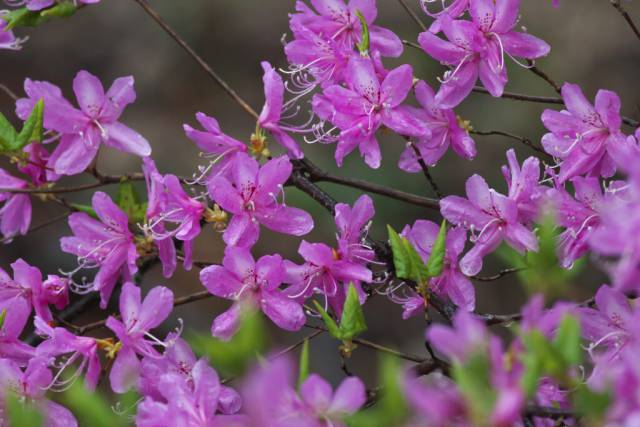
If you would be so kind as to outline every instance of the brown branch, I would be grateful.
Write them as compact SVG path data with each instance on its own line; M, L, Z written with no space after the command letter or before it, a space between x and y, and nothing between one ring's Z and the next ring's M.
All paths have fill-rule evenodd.
M417 146L412 142L410 141L408 142L414 151L417 160L422 170L424 175L427 180L433 191L436 195L438 199L442 199L443 195L440 190L438 186L430 173L429 168L424 161L420 152Z
M516 140L520 142L542 155L550 161L553 157L536 144L531 141L530 139L513 134L508 132L502 131L486 131L472 130L468 132L474 135L485 136L489 136L493 135L502 136Z
M257 120L258 114L243 98L238 95L236 91L209 66L167 23L149 4L146 0L132 0L140 5L145 12L172 38L189 54L210 77L232 98L249 114Z
M611 5L619 12L628 24L638 39L640 39L640 29L638 28L629 14L623 7L620 2L620 0L610 0Z
M522 271L526 269L526 267L522 267L520 268L510 268L502 270L495 274L490 276L473 276L470 278L474 280L488 282L497 280L505 276Z
M559 94L561 94L561 87L547 74L535 66L535 62L531 60L528 60L529 67L528 69L535 74L540 77L544 80Z
M562 98L537 96L508 92L504 92L500 98L510 99L528 102L541 103L549 104L564 105ZM479 86L475 86L472 91L478 93L486 94L490 95L489 91L483 87Z
M406 4L405 0L398 0L401 5L404 9L414 21L422 30L423 31L427 31L427 27L425 25L420 19L416 13Z
M19 99L18 97L9 87L2 83L0 83L0 90L2 91L10 97L13 101L17 101Z

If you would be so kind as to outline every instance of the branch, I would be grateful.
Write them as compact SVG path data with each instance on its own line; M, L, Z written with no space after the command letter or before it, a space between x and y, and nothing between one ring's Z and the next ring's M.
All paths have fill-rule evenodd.
M576 418L576 414L574 411L560 408L550 407L546 407L534 405L527 405L525 412L526 415L530 416L553 419Z
M416 155L417 162L418 162L427 180L438 199L442 199L443 195L440 190L438 186L430 173L429 168L424 161L421 154L419 150L413 142L410 141L408 142L414 151Z
M427 31L427 27L425 25L415 13L406 3L404 0L398 0L401 5L404 9L414 21L422 30L423 31Z
M553 157L537 145L533 143L530 139L519 136L508 132L502 131L486 131L472 130L468 133L475 135L484 136L488 136L495 135L507 137L516 140L520 142L542 155L549 160L553 160Z
M241 97L236 93L234 89L229 86L226 81L219 76L176 32L164 20L149 4L146 0L132 0L140 5L151 18L162 27L162 29L180 45L199 65L212 79L252 117L258 119L258 113Z
M497 280L505 276L521 271L526 270L526 267L521 267L519 268L510 268L499 271L497 274L490 276L473 276L470 278L474 280L488 282Z
M2 91L10 97L13 101L17 101L19 99L18 97L9 87L2 83L0 83L0 90Z
M638 39L640 39L640 30L633 21L631 17L628 12L624 9L619 0L610 0L611 5L619 12L628 24Z
M31 227L26 233L29 234L38 230L44 228L57 222L67 218L70 214L70 212L65 212L65 213L36 225ZM0 240L1 244L9 243L18 236L13 236L9 237L6 237Z
M531 60L527 60L529 67L528 69L535 74L540 77L544 80L559 94L561 94L561 87L547 74L535 66L535 62Z
M504 98L528 102L541 103L549 104L564 105L564 102L562 98L537 96L508 92L504 92L500 98ZM479 86L475 86L473 89L473 92L485 94L490 95L489 91L483 87Z

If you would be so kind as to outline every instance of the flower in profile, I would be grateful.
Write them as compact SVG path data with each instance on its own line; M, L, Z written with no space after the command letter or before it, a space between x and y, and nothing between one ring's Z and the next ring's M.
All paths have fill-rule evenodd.
M370 39L370 50L379 52L382 56L397 57L402 54L403 46L399 37L390 30L373 24L377 16L377 9L375 1L350 0L348 4L343 0L312 0L315 11L301 1L296 1L296 13L290 15L290 27L295 33L297 28L305 27L320 35L337 43L345 50L353 50L362 37L362 28L358 14L362 15L368 27Z
M0 11L0 49L17 50L21 49L22 45L26 40L26 38L22 39L16 38L12 30L6 30L7 23L2 17L3 11Z
M429 134L429 130L421 120L415 109L401 104L407 96L412 86L412 68L407 63L392 70L380 81L371 59L354 56L350 59L346 72L345 79L348 87L333 85L326 88L322 95L315 95L313 101L314 112L322 119L330 122L340 131L335 156L338 166L342 165L343 159L357 147L367 164L373 168L379 168L381 159L380 149L376 136L377 130L384 126L404 136L422 137Z
M154 337L149 331L158 326L168 317L173 308L173 294L171 290L165 287L157 286L151 289L143 301L140 288L130 282L123 284L119 305L121 320L111 316L107 319L106 326L114 332L120 341L116 346L117 352L109 377L112 389L117 393L124 393L137 381L140 371L140 362L136 355L160 359L161 355L153 346L167 347L167 344Z
M542 143L545 150L553 156L561 160L558 179L562 183L576 176L585 175L612 177L616 170L616 166L611 156L617 150L624 147L626 138L620 130L621 124L620 108L621 104L619 97L613 92L605 90L599 90L595 99L595 106L588 102L578 85L566 83L562 86L562 97L567 109L562 111L545 110L542 115L542 122L550 132L543 136Z
M19 400L32 402L41 410L44 416L43 427L77 427L78 423L73 414L66 407L47 399L45 395L48 388L54 377L47 366L47 361L43 358L34 357L29 362L24 372L16 363L6 359L0 359L0 395L5 401L8 393L15 393Z
M507 82L505 54L521 65L515 58L535 59L547 55L551 47L543 41L529 34L513 31L519 15L519 0L469 0L469 10L472 21L450 19L452 18L444 14L440 20L440 27L449 41L443 40L430 31L420 33L418 40L420 45L427 53L444 64L451 66L452 70L446 73L439 91L435 99L442 108L452 108L459 104L471 91L478 78L493 97L500 97Z
M338 250L340 258L356 263L365 263L373 261L375 257L375 252L365 242L367 233L374 215L374 209L373 202L370 197L366 195L362 195L356 201L352 207L344 203L337 203L334 209L335 214L334 218L338 232L337 236Z
M248 148L245 144L223 133L221 127L216 119L198 111L196 118L204 130L199 130L194 128L187 124L183 124L183 128L188 138L196 144L202 151L203 157L212 159L207 167L201 167L195 180L198 183L207 177L213 177L219 175L229 176L233 167L234 152L247 152Z
M138 255L133 233L129 230L128 217L110 198L106 193L96 192L92 199L92 206L99 219L95 219L83 212L75 212L68 218L69 225L74 235L70 237L63 237L60 242L62 251L78 256L78 267L66 274L70 276L83 269L99 268L92 284L73 284L72 290L79 292L99 291L101 299L100 307L105 308L118 279L122 277L126 280L130 280L137 271L136 262Z
M297 331L303 326L306 318L301 305L286 295L279 289L285 278L285 270L282 258L278 255L270 255L264 256L255 261L250 252L247 248L228 246L225 251L222 265L216 265L208 266L200 272L200 280L209 291L214 295L234 301L234 305L226 312L217 317L214 321L212 327L212 334L217 337L226 340L230 339L235 333L240 324L240 317L244 308L259 309L279 327L289 331Z
M277 232L299 236L306 234L313 229L313 220L308 213L300 209L287 206L277 198L282 194L284 199L284 190L283 186L291 174L293 166L286 156L277 157L260 166L256 160L243 153L235 153L233 173L231 179L221 176L213 177L208 184L209 195L221 207L234 215L224 233L223 238L226 244L233 246L251 247L259 238L259 223Z
M446 247L443 271L438 277L431 278L429 282L429 288L439 296L446 296L455 304L461 308L472 312L475 308L475 290L471 282L460 270L458 259L463 251L467 238L467 232L461 227L455 227L448 230L446 238ZM431 221L423 220L417 220L412 227L406 225L401 234L408 239L416 249L424 262L428 261L434 244L437 238L440 227ZM420 298L422 303L420 308L424 308L424 299ZM417 309L411 313L417 315Z
M422 108L420 116L430 130L428 135L418 139L415 145L426 165L434 166L445 153L450 146L458 156L467 159L473 159L477 153L475 143L452 109L442 108L435 102L435 94L432 88L422 80L415 85L415 95ZM400 157L399 166L402 170L409 172L418 172L422 170L417 160L417 156L413 147L407 146Z
M3 243L10 243L18 234L27 235L31 221L32 207L29 194L11 192L11 190L24 189L29 187L28 183L21 179L14 177L0 167L0 202L5 202L0 211L0 232L4 236Z
M60 142L49 158L48 165L58 174L72 175L84 171L97 155L99 147L103 144L142 157L148 156L152 153L149 144L140 134L118 121L126 106L135 101L134 81L133 77L124 77L116 79L106 94L100 81L93 75L83 70L78 73L73 82L73 87L80 109L75 108L63 97L60 88L47 82L40 82L26 79L24 85L28 98L19 99L16 104L16 114L25 121L36 102L42 98L46 106L44 114L44 128L60 133Z

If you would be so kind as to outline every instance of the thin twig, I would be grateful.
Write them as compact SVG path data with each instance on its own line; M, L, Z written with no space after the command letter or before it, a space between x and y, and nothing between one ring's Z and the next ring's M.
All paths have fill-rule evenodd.
M2 91L15 101L16 101L19 99L18 97L9 87L2 83L0 83L0 90Z
M425 25L420 19L416 13L408 6L404 0L398 0L401 5L418 26L423 30L421 31L427 31L427 27Z
M503 92L501 98L511 99L516 100L529 102L549 104L564 105L564 102L562 98L552 97L537 96L507 92ZM489 91L483 87L479 86L475 86L472 91L478 93L486 94L490 95Z
M611 5L620 13L631 28L634 33L639 40L640 38L640 29L636 25L627 11L623 7L620 2L620 0L610 0Z
M36 231L46 227L62 220L66 218L70 215L70 212L65 212L65 213L36 225L31 227L26 233L29 234ZM19 236L13 236L11 237L6 237L1 240L0 241L3 244L9 242Z
M542 155L546 158L550 160L552 159L552 156L530 140L530 139L513 134L508 132L502 131L486 131L472 130L468 132L474 135L485 136L489 136L494 135L507 137L516 140L520 142Z
M530 65L528 69L535 74L540 77L544 80L559 94L561 94L561 88L550 76L534 65L534 61L528 60L529 65Z
M249 114L256 119L258 118L258 113L241 97L237 94L235 90L210 67L167 23L149 4L146 0L133 0L141 6L147 14L163 28L163 30L179 44L222 89L231 97Z
M490 276L476 276L470 277L474 280L486 282L493 281L497 280L505 276L522 271L526 269L526 267L521 267L519 268L510 268L502 270L495 274Z
M417 146L413 142L409 141L408 143L413 149L416 156L417 161L422 169L423 173L427 180L433 191L436 195L438 199L442 199L443 195L440 190L438 186L430 173L429 168L424 161L420 152Z

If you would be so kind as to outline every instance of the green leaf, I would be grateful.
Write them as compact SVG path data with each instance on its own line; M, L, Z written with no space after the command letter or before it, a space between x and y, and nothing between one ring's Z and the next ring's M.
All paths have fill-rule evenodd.
M556 349L539 330L532 330L522 337L526 352L530 353L530 357L534 357L537 364L535 368L540 375L549 375L555 378L561 378L565 375L567 366L562 356Z
M6 307L4 310L3 308L1 312L0 313L0 330L3 326L6 318L7 311Z
M395 271L398 278L411 280L419 284L425 284L429 278L426 266L418 253L408 240L397 233L389 224L387 227L389 236L389 240L392 251Z
M553 342L554 347L563 357L568 366L581 364L582 359L581 336L579 321L573 316L569 315L565 315L562 319Z
M349 340L355 337L361 333L367 330L366 322L356 289L352 282L350 283L342 314L340 325L340 329L344 340Z
M263 316L250 307L241 306L242 311L239 329L233 337L227 341L220 340L209 335L191 334L188 340L197 354L208 358L212 366L222 374L226 376L232 376L241 375L267 347L267 333Z
M20 150L25 146L32 142L38 142L42 141L43 133L43 125L44 103L41 98L34 106L30 114L24 123L22 129L13 143L8 145L9 151L16 151Z
M368 25L364 17L364 16L360 10L356 10L356 14L360 22L362 29L362 37L360 41L356 45L361 55L368 56L370 45L370 34L369 30Z
M427 272L430 277L436 277L441 275L444 267L444 263L446 252L446 241L447 227L446 220L443 219L439 232L435 241L429 258L427 264Z
M7 120L5 116L0 113L0 151L4 152L9 150L9 146L13 145L17 138L18 134L11 123Z
M607 391L601 392L590 390L585 384L580 384L573 394L573 401L576 411L590 421L586 425L603 425L602 421L608 409L612 402L612 397Z
M86 205L72 203L72 204L69 205L74 209L80 212L84 212L85 213L96 219L98 219L98 218L97 214L93 208L93 207Z
M470 408L472 417L475 421L474 425L483 425L490 417L490 413L495 403L497 396L491 384L489 374L491 371L490 361L487 355L482 353L475 353L470 356L464 364L456 363L453 364L452 376Z
M34 27L52 18L61 17L68 17L74 14L78 7L71 1L58 2L55 6L39 11L30 11L25 7L13 10L0 16L3 20L7 21L5 32L17 27Z
M335 338L341 340L343 339L343 335L341 330L335 321L323 308L318 302L314 300L313 302L316 308L320 314L322 318L329 333Z
M53 17L66 18L72 16L77 10L77 6L72 2L69 1L65 2L61 2L50 8L43 10L40 14L41 18L45 19L55 18Z
M303 382L308 378L309 374L309 359L310 361L309 352L309 341L307 338L303 343L302 349L300 355L299 368L299 372L297 385L299 390Z
M42 414L39 409L32 404L23 402L13 393L7 393L7 408L9 424L11 426L28 427L42 427L44 419Z
M66 391L62 393L60 399L62 404L72 411L77 418L80 425L86 425L94 427L121 427L126 425L123 418L118 418L111 408L110 404L104 396L98 392L90 392L84 385L82 381L74 381L73 385Z
M141 204L140 199L131 181L126 181L120 183L117 198L117 204L128 216L131 222L136 223L140 223L144 222L146 213L146 204Z

